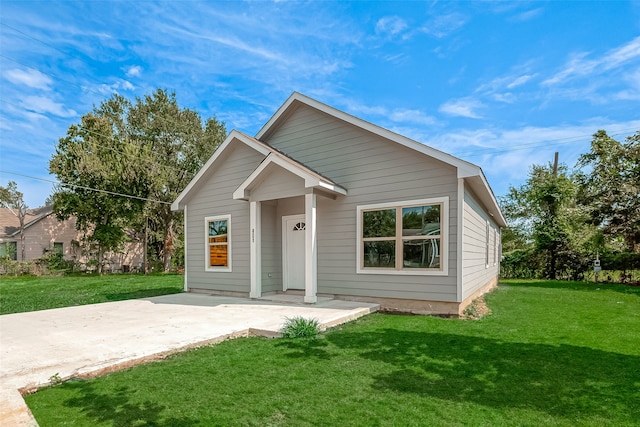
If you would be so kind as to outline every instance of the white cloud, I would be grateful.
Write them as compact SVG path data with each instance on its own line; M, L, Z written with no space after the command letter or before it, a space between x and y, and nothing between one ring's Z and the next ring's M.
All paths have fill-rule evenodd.
M122 79L117 79L114 83L110 84L103 84L99 85L94 89L89 90L94 90L101 93L105 95L110 95L117 92L120 90L134 91L135 87L129 81Z
M479 109L483 107L483 104L477 100L470 98L461 98L463 99L452 100L445 103L440 106L439 111L446 114L454 116L460 116L470 118L478 119L482 117L477 111Z
M137 66L132 66L127 69L126 72L127 77L137 77L141 75L142 71L142 68L143 67L135 65Z
M67 109L60 103L54 101L49 98L40 96L27 96L22 101L23 107L36 113L45 114L49 113L61 117L73 117L78 115L73 109Z
M522 22L529 21L541 15L544 9L540 8L535 8L537 9L532 9L518 14L514 16L511 20L517 22Z
M407 23L404 20L397 16L388 16L379 19L376 24L375 28L376 34L395 36L402 32L404 32L408 27Z
M508 89L512 89L516 87L520 86L526 83L531 80L534 76L535 75L523 75L518 77L510 83L507 86Z
M425 33L433 36L437 38L443 38L453 33L465 25L468 21L467 17L459 13L452 13L446 14L439 15L429 20L420 30Z
M389 115L389 118L395 122L414 123L424 125L433 125L437 123L437 120L433 117L424 113L424 112L419 110L405 109L400 109L392 111Z
M544 85L554 85L576 78L595 75L601 75L608 71L618 68L635 59L640 58L640 36L621 46L610 50L600 58L588 59L589 54L584 52L572 54L567 63L558 73L543 82Z
M12 69L5 71L4 76L11 82L15 84L20 84L28 86L32 88L46 90L50 90L53 82L50 77L36 70L30 69L23 70L19 69Z

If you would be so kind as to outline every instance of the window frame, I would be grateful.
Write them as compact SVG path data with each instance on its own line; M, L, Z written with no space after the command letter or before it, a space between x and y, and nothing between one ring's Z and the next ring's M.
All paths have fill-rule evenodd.
M210 272L232 272L232 238L231 215L227 214L223 215L208 216L204 218L204 259L205 271ZM227 266L210 266L210 247L212 246L209 242L209 223L215 221L219 221L223 220L227 221L227 240L226 244L227 248Z
M362 205L356 206L356 274L389 275L409 275L432 276L445 276L449 275L448 271L449 245L449 197L438 197L434 198L420 199ZM396 255L396 267L392 268L376 267L364 267L363 212L375 210L394 209L400 209L409 207L426 206L428 205L440 205L441 224L440 237L440 267L437 269L424 269L397 267L398 258ZM390 240L396 242L396 251L400 250L397 245L408 239L403 239L402 232L398 236L398 226L401 230L402 225L396 222L396 236Z
M0 246L4 246L4 250L5 254L3 257L7 257L11 260L13 261L17 261L17 257L18 247L17 241L7 241L3 242L0 242ZM13 246L14 251L10 251L9 245Z

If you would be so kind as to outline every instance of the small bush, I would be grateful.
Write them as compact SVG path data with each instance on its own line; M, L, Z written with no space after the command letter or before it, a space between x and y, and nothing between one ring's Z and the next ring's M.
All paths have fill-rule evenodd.
M283 326L281 332L283 338L312 338L317 337L320 331L319 328L319 323L318 319L307 319L300 316L297 316L292 318L286 318Z

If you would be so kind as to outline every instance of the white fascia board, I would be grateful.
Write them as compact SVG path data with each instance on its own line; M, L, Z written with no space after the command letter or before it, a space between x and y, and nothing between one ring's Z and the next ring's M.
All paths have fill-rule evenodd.
M174 211L179 211L183 209L182 201L196 185L199 181L215 163L217 159L221 156L231 143L235 140L239 141L254 149L264 155L268 155L270 152L267 148L250 137L234 129L227 137L223 143L217 148L215 152L185 188L171 205L171 209Z

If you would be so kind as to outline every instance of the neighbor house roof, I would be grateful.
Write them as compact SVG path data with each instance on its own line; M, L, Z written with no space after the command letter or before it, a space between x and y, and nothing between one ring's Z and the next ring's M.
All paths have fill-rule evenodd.
M8 208L0 208L0 238L12 238L19 234L20 230L20 222L17 216ZM49 205L37 208L28 210L25 217L25 229L26 229L52 213L52 209Z
M239 141L251 146L266 156L273 154L271 162L278 156L282 161L294 163L295 168L304 175L307 171L318 175L344 191L342 187L266 144L261 140L268 139L300 106L308 106L352 125L448 164L456 168L458 178L466 179L470 187L500 226L506 226L506 221L501 212L497 201L480 167L471 163L366 121L296 92L294 92L266 123L253 138L237 131L233 131L175 201L172 205L172 209L181 210L188 195L197 185L199 180L205 175L228 145L235 141ZM248 180L242 185L249 185Z

